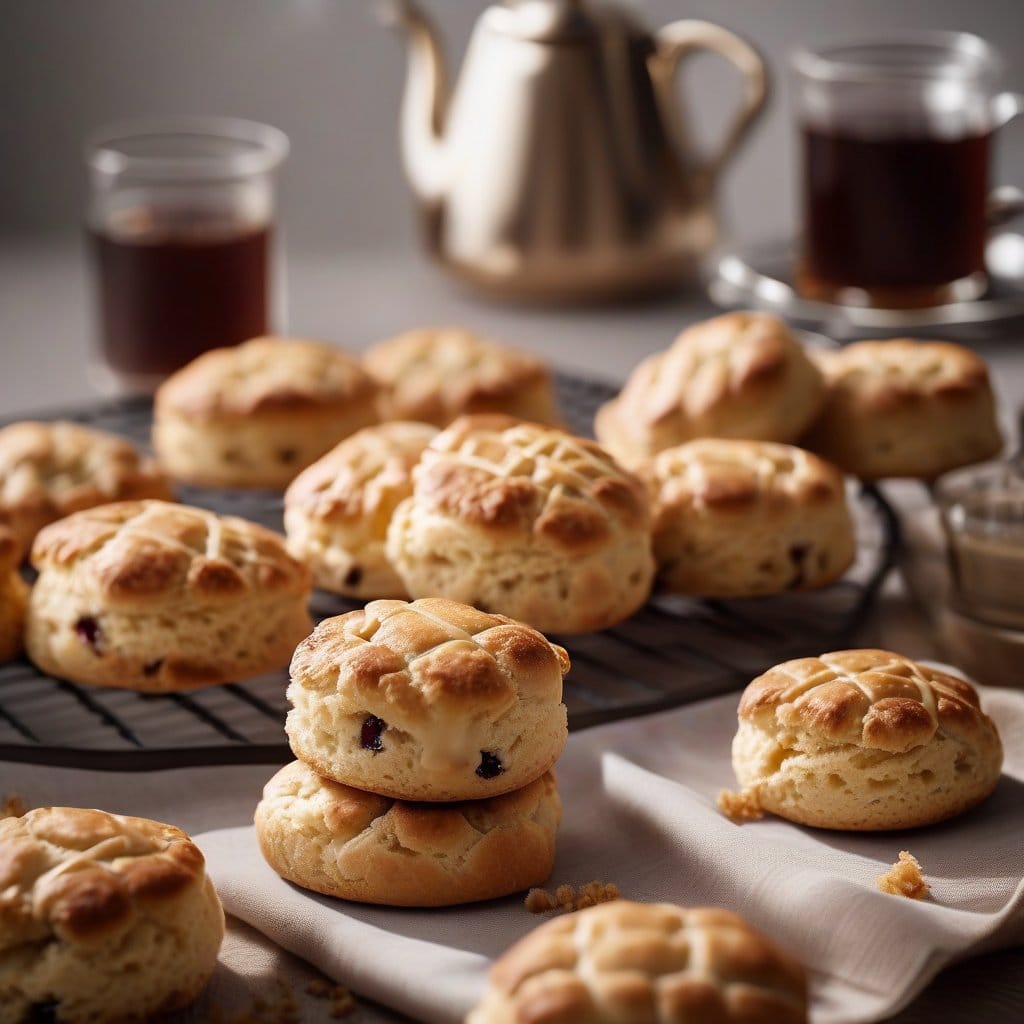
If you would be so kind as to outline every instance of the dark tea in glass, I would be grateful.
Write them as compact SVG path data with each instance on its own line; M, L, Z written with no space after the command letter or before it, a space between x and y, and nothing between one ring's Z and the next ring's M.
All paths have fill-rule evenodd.
M287 151L287 139L273 128L244 121L202 118L120 126L95 137L87 150L92 186L87 232L97 298L99 362L105 379L122 390L151 391L171 373L209 349L234 345L278 328L273 275L274 173Z
M802 228L795 272L798 289L807 297L837 303L897 309L932 306L979 297L986 289L985 248L990 221L989 165L993 131L1024 109L1024 98L993 90L1002 62L985 40L965 33L910 32L882 41L844 45L796 55L802 174Z
M111 371L132 376L165 376L211 348L233 345L270 331L270 227L232 224L217 217L186 211L157 215L144 209L127 211L104 229L89 229L89 239L97 282L101 353Z
M807 295L833 298L845 288L863 291L873 306L931 306L943 301L952 282L984 281L986 232L985 209L988 187L989 133L980 133L953 139L901 134L856 135L837 128L803 127L803 247L799 275L801 290Z

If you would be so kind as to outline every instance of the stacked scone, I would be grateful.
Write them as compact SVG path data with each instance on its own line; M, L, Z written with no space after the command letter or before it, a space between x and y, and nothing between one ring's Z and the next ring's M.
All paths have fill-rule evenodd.
M357 611L325 620L299 646L292 661L287 734L297 759L268 782L254 822L267 863L285 878L308 889L355 901L404 906L440 906L500 897L544 882L552 869L561 805L552 770L567 736L566 707L561 703L562 678L569 666L565 651L522 623L444 599L378 600Z

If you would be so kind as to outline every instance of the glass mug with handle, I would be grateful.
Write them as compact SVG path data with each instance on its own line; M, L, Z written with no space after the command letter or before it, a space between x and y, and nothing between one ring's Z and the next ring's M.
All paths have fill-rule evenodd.
M992 46L969 33L923 32L899 33L885 40L798 51L794 58L802 149L802 234L796 269L797 288L807 297L824 301L883 308L918 308L977 298L986 291L985 246L989 229L1024 210L1024 192L1010 186L989 191L989 172L995 132L1024 111L1024 95L994 90L1003 63Z

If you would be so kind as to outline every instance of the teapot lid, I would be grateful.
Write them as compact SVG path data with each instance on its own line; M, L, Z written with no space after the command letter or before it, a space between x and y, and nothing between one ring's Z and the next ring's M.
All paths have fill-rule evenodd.
M489 8L482 17L490 30L521 39L540 42L552 42L595 35L606 22L623 20L624 12L610 6L596 6L583 0L505 0L504 3Z

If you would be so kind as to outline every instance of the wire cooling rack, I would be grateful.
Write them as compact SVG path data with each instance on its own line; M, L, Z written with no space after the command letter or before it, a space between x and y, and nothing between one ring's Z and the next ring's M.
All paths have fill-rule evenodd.
M571 729L671 707L736 689L775 663L847 645L861 625L895 557L898 535L896 516L877 490L864 488L853 501L858 537L858 559L842 580L820 591L741 601L717 601L659 597L621 625L595 634L556 639L568 649L573 666L564 685ZM279 763L291 757L284 739L286 671L188 693L147 695L130 691L80 686L42 674L25 659L0 666L0 759L112 770L132 770L212 764ZM47 418L71 419L126 436L142 446L148 443L152 412L149 400L131 398L52 412ZM181 501L252 519L280 531L282 524L282 501L280 493L179 487ZM615 392L607 383L561 374L557 384L563 413L571 428L589 435L594 411ZM357 607L351 602L317 591L312 608L319 619Z

